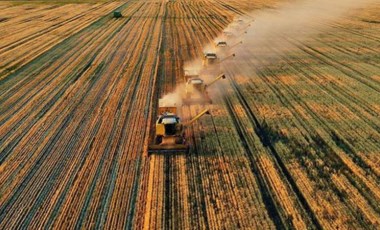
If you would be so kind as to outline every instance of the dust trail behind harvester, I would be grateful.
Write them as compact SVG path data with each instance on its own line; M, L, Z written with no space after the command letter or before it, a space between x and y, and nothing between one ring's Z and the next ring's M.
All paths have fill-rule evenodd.
M265 62L273 63L278 55L290 49L295 48L292 41L304 42L309 38L317 34L328 27L328 25L344 17L348 16L354 10L370 6L371 4L380 3L380 0L339 0L335 1L327 0L308 0L304 1L294 1L283 5L275 9L268 9L261 11L255 11L242 18L246 23L249 19L254 19L250 26L245 29L240 30L236 29L236 22L232 23L226 30L231 31L236 34L246 32L243 36L243 44L237 47L235 51L237 55L235 60L238 61L242 59L246 60L250 58L246 51L256 52L255 58L261 59ZM277 50L277 55L273 54L272 49Z
M171 106L176 105L174 106L180 107L182 104L182 93L184 89L184 85L183 84L179 84L174 91L167 94L163 96L160 100L161 105L159 106Z
M350 14L350 10L356 10L361 7L367 7L371 4L379 3L380 0L338 0L334 1L328 0L300 0L283 4L274 9L267 9L260 11L255 11L235 20L225 30L229 35L223 34L215 39L214 43L205 45L203 51L206 52L217 51L218 56L222 58L227 56L232 53L236 53L236 58L221 63L222 69L230 70L232 62L239 66L238 70L234 70L238 74L243 71L242 75L248 74L245 70L250 64L269 65L275 64L281 60L280 56L293 49L297 49L293 42L306 42L307 39L319 33L330 24ZM169 101L174 102L179 106L182 104L181 95L185 86L178 86L175 91L164 96L164 101ZM184 71L190 74L198 74L202 72L202 61L198 59L185 64ZM219 41L227 41L230 48L225 50L216 49L215 44ZM222 72L217 71L213 74L216 76ZM214 94L211 89L210 95L212 98Z

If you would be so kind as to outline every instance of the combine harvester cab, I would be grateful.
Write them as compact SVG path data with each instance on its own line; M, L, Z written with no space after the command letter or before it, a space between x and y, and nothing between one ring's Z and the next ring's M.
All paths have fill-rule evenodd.
M203 59L202 63L203 69L202 68L201 73L202 75L206 75L209 77L214 76L215 74L220 72L220 60L217 54L213 52L207 52L209 53L205 53Z
M227 42L225 41L218 41L215 46L217 47L221 47L222 48L227 47Z
M203 80L197 75L196 76L190 75L192 76L186 76L187 82L186 80L185 92L185 96L182 100L184 105L201 104L212 103L212 101L208 94L207 89L209 87L221 79L225 79L225 75L221 74L211 82L209 84L205 84Z
M214 68L220 66L218 65L225 61L231 58L235 57L235 55L234 53L225 57L221 59L220 60L216 54L217 53L206 53L203 59L203 65L205 68L212 67Z
M159 106L158 114L160 114L156 122L155 126L155 130L154 143L148 146L148 154L157 153L179 153L183 152L188 153L189 147L186 142L185 133L185 128L187 127L204 115L209 113L208 109L203 111L186 124L182 124L179 116L177 116L177 106Z
M213 65L217 63L218 62L218 58L216 54L217 53L205 53L203 60L203 66L205 66L205 67Z

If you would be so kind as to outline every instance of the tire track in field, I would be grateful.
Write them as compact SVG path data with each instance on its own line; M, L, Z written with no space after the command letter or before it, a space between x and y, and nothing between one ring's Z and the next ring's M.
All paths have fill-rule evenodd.
M189 221L182 220L177 214L183 210L179 202L179 190L176 189L175 181L180 181L182 180L176 170L178 162L181 157L173 155L164 157L152 155L150 158L150 172L157 171L155 174L161 175L164 174L165 182L163 188L158 189L150 192L151 196L157 193L157 198L148 199L150 202L147 209L153 209L149 212L148 219L144 226L149 226L149 223L153 223L159 228L165 226L166 228L177 227L187 223L200 227L215 226L220 227L224 225L216 225L222 220L210 213L205 211L208 206L211 198L206 198L207 189L203 191L199 184L203 184L208 183L207 175L204 176L201 169L192 168L188 170L193 171L190 175L186 176L188 186L193 186L189 193L194 195L197 201L203 208L190 208L193 218ZM205 40L209 41L218 34L221 29L226 25L227 21L219 27L214 25L215 23L208 22L206 18L199 17L199 20L193 20L197 22L196 26L202 28L200 35L204 37L206 33L212 36L207 35ZM163 83L165 88L161 93L163 94L174 87L173 79L183 79L178 77L183 74L181 69L177 69L176 65L165 65L166 68L158 75L166 77L164 81L170 84ZM170 43L180 43L181 37L176 36L172 38L174 39L162 44L171 47ZM190 7L193 9L191 18L197 18L198 13L195 7ZM192 38L190 37L189 41L194 40L199 41L199 44L205 43L196 35ZM152 169L158 161L164 164L163 168ZM228 223L232 226L240 226L235 224L239 224L240 221L236 220ZM201 180L195 181L192 179L200 176L205 178L206 181ZM171 14L170 18L181 18L181 16ZM195 161L187 164L194 165L199 164L199 162ZM155 215L155 221L150 217ZM169 29L173 24L168 24ZM171 54L173 58L177 55ZM161 196L156 192L164 194ZM193 150L198 151L198 147ZM158 205L152 204L153 201ZM198 50L201 50L199 46Z
M347 174L347 176L353 184L362 194L368 200L370 205L377 211L377 206L375 201L378 195L374 192L378 186L375 178L374 184L367 182L362 181L367 176L357 174L350 168L349 167L349 171L351 175ZM323 127L328 135L332 135L331 133L337 135L332 127L324 121L318 116L314 114L314 113L308 105L304 104L300 98L301 105L313 118L313 120L317 122L319 127ZM278 92L278 97L283 99L287 98L287 94L294 98L297 98L297 93L293 91L291 87L282 84L282 89L286 89L289 93L281 93L280 87L275 86L274 91ZM340 148L348 155L354 159L356 163L368 169L370 169L368 165L361 160L360 161L360 156L358 156L351 150L346 149L341 147L343 146L338 144L336 140L335 143ZM337 164L341 165L345 165L341 158L339 154L335 153L335 151L329 147L327 143L321 140L324 140L322 136L319 136L322 146L326 146L327 150L332 153L336 156L333 162L337 162ZM367 191L371 191L375 198L371 198L371 195ZM367 173L373 174L374 172L370 170L367 170ZM305 127L306 130L310 130L314 127ZM358 180L362 185L360 186L356 185ZM362 186L368 187L365 189L363 189ZM313 133L318 133L315 129ZM350 146L347 142L346 147ZM275 73L271 76L275 77ZM292 111L296 114L296 110ZM351 179L351 178L355 178L355 181ZM351 212L355 213L355 209ZM328 93L333 95L333 92ZM335 99L340 97L334 97ZM349 104L348 102L343 104ZM332 138L338 138L333 136ZM341 138L340 141L344 141Z
M274 94L280 94L276 97L281 98L280 100L285 100L286 97L287 99L286 95L282 94L281 91L282 93L281 89L272 84L272 86L267 85L270 87L275 87L275 88L271 90L276 93ZM260 73L260 75L264 80L267 73L263 74L265 73ZM290 89L290 87L286 86L282 86L288 89ZM261 66L265 66L265 63L261 63ZM256 73L257 71L261 72L257 69L256 68ZM310 128L305 129L308 130L310 130ZM275 76L275 74L272 75ZM316 133L315 131L314 133ZM349 178L351 178L350 176Z
M281 174L285 176L286 181L288 182L298 201L301 204L305 214L310 221L314 228L321 229L322 227L316 216L314 214L310 205L302 193L294 179L291 175L285 164L282 160L280 155L272 144L270 138L258 119L251 110L249 105L239 87L232 77L229 77L230 81L234 91L237 95L238 99L249 119L252 123L255 132L257 136L260 140L262 144L269 152L274 158L275 162ZM260 189L265 197L263 200L267 201L266 206L271 214L274 221L279 229L286 225L287 221L285 217L280 215L276 207L274 199L270 197L271 195L270 189L266 187L268 183L265 180L263 175L258 177L261 182ZM249 142L245 141L246 150L249 157L254 156L254 153L250 150L248 146L250 146ZM254 158L250 158L250 160L253 168L253 172L260 172L255 164L256 160ZM235 75L233 71L228 68L227 73L231 76ZM237 130L240 126L238 120L235 120L235 127ZM228 100L226 99L229 106L229 112L233 111L232 105L228 103ZM232 113L231 117L233 117L237 114ZM245 139L244 136L246 135L239 136ZM244 133L241 130L240 133Z

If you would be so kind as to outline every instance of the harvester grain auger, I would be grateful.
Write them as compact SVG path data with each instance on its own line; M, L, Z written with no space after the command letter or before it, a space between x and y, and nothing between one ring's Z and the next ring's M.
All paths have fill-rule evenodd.
M233 48L234 47L243 43L242 41L237 42L232 45L229 45L231 44L226 42L228 41L222 40L221 40L215 43L215 45L216 48L219 48L224 51L226 50L226 48L229 50Z
M177 114L177 106L160 106L158 111L160 115L157 120L155 126L154 139L154 143L148 146L148 154L157 153L168 153L183 152L187 153L189 148L188 144L186 142L185 133L185 129L204 115L209 114L209 110L207 109L204 110L188 122L184 123L181 123L180 118Z
M235 57L235 54L232 54L228 56L223 58L224 59L219 59L216 53L207 53L204 55L203 62L203 66L205 67L210 66L214 66L221 63L230 58Z
M234 52L233 54L230 55L225 57L224 58L219 60L217 64L219 64L231 58L234 58L236 56Z
M183 104L186 105L197 104L212 103L212 101L208 94L207 89L209 87L214 84L219 80L221 79L225 79L225 75L224 74L220 74L219 76L209 83L207 84L204 83L203 79L199 78L199 76L197 75L184 76L186 77L185 96L182 100Z
M215 53L208 53L204 56L203 63L203 68L200 72L202 75L210 77L220 72L221 65L220 64L225 61L236 56L233 54L223 57L222 59L218 57Z
M243 41L240 41L230 46L229 49L231 49L241 44L243 44Z

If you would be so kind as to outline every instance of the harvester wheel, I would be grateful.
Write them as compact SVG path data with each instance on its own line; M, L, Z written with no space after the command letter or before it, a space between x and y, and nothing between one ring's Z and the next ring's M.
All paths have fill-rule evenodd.
M156 139L156 144L161 144L162 142L162 138L164 137L160 136L157 136Z

